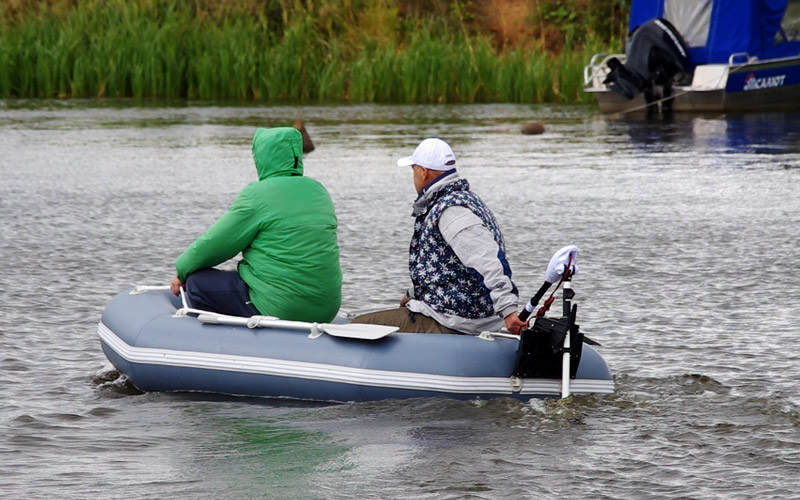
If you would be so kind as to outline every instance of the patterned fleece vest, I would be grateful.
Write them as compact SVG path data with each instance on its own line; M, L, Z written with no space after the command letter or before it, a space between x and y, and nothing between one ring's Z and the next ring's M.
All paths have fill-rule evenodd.
M483 283L483 279L478 272L463 265L452 249L445 241L438 228L438 223L442 213L446 208L454 206L464 206L477 215L491 232L500 249L500 258L507 269L504 240L494 216L479 197L470 191L467 180L460 179L437 192L428 202L424 212L416 217L409 255L409 268L416 299L423 301L439 312L472 319L489 317L495 314L489 290Z

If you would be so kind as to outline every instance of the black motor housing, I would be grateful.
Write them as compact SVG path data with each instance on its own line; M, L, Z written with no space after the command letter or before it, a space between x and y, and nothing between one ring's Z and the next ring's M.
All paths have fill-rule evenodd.
M626 50L626 61L624 65L616 58L611 58L608 62L610 72L604 82L613 90L631 99L644 91L646 103L653 102L659 98L658 88L661 88L663 97L671 96L671 88L675 78L686 70L688 53L682 37L672 24L665 19L655 18L639 26L629 35Z
M569 317L557 318L538 317L531 328L522 332L515 365L512 375L521 378L551 378L560 379L562 375L563 347L566 335L570 335L570 378L575 378L582 352L583 336L575 322L575 307Z

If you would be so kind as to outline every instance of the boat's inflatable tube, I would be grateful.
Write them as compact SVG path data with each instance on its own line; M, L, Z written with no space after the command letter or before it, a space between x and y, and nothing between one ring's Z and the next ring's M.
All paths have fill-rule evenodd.
M117 370L142 391L192 391L224 394L343 402L402 398L442 396L462 399L508 397L524 400L536 397L554 397L560 395L560 380L539 378L521 379L512 376L519 341L501 337L489 341L470 335L394 333L378 340L357 340L323 335L310 339L307 332L279 329L250 329L246 327L206 324L191 316L175 317L181 302L166 289L141 293L123 292L112 299L104 311L98 330L103 351ZM569 386L573 394L613 393L614 385L608 365L592 347L583 344L579 367Z

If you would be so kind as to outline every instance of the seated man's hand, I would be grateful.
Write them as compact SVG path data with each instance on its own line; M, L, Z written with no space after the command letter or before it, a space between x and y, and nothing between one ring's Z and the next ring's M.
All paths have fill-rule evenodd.
M174 276L171 281L170 287L173 294L177 295L178 296L180 292L180 288L182 287L184 283L176 276Z
M506 328L512 333L518 335L521 333L521 330L527 327L527 323L521 320L517 312L513 312L504 318Z

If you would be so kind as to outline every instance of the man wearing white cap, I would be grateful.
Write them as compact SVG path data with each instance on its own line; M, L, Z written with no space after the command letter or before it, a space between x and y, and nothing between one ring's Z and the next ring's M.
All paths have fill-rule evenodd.
M419 195L413 205L414 233L410 244L409 267L412 284L401 301L398 309L357 316L353 321L398 326L403 332L459 333L478 334L485 330L498 331L504 326L513 333L518 333L525 323L518 318L518 291L511 279L511 271L505 255L505 243L495 217L479 197L469 189L469 183L460 177L455 167L456 159L451 147L442 139L430 138L421 142L412 155L396 161L399 167L412 167L414 184Z

